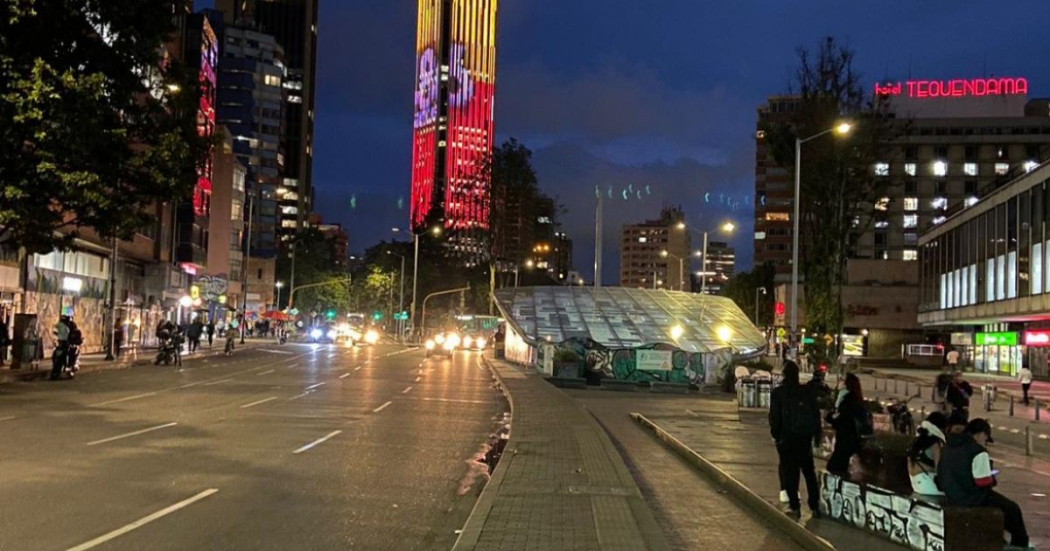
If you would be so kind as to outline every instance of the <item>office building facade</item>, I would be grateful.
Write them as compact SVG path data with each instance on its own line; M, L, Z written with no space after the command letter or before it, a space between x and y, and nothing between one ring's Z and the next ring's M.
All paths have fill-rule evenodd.
M491 180L483 165L492 151L494 133L496 40L498 0L418 0L415 91L412 148L410 221L414 231L422 231L439 224L447 231L450 252L470 259L483 257L488 253L486 239L490 224L489 197Z
M716 241L710 241L707 246L706 263L706 274L703 268L704 264L701 264L701 270L697 272L694 291L699 293L702 286L707 294L720 294L724 286L735 273L735 250L728 242Z
M690 236L685 226L685 217L683 212L676 208L665 208L658 219L645 221L639 224L626 225L622 227L621 243L620 286L651 289L686 290L689 286L691 267L691 251Z

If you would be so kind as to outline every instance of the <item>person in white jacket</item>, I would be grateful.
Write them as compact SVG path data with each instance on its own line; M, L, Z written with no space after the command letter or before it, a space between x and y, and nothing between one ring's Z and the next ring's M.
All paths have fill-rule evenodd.
M1032 382L1032 373L1028 366L1024 364L1018 373L1018 379L1021 384L1023 393L1023 404L1027 406L1029 403L1029 392Z

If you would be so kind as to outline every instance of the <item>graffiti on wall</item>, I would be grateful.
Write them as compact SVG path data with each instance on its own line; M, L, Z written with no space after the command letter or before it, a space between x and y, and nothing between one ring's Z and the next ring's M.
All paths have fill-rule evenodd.
M828 517L881 535L899 543L921 551L944 551L944 525L943 510L935 505L868 485L862 485L846 480L825 471L822 475L822 484L820 510Z
M88 353L97 352L103 350L103 334L106 312L106 304L104 300L33 292L26 292L26 310L37 314L38 325L45 353L48 357L56 345L54 329L60 315L64 313L70 314L83 334L84 342L81 352Z
M728 365L732 358L731 351L704 354L696 352L687 352L666 344L649 345L633 349L610 349L591 339L574 337L563 342L560 346L574 351L583 359L587 370L618 380L642 382L662 382L685 383L699 385L704 384L707 369L716 369L723 365ZM671 355L670 369L660 370L638 369L638 350L654 350L669 351Z

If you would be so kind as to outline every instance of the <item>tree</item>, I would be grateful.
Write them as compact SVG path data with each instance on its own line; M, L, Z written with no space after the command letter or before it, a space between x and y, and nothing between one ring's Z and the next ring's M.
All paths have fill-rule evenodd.
M841 290L845 272L845 260L852 254L857 238L882 213L875 207L893 181L888 177L876 175L873 169L876 160L887 162L881 147L900 131L887 111L885 98L867 96L859 75L853 68L854 53L828 37L821 43L815 55L804 49L799 49L795 93L799 98L798 107L787 122L773 124L765 128L774 157L779 165L794 167L796 138L808 138L833 127L845 120L853 124L851 134L839 139L827 137L806 142L802 152L800 237L801 251L800 270L804 278L807 324L817 331L841 333L843 314Z
M68 247L81 228L92 227L102 236L128 237L152 221L148 209L158 201L178 201L190 195L198 170L209 152L210 140L199 136L196 127L197 87L178 64L164 58L162 46L175 38L172 2L129 0L6 0L0 4L0 152L0 243L14 242L32 252L45 253L57 247Z
M773 325L774 317L773 307L775 302L774 293L775 266L768 262L754 268L750 271L737 273L727 281L722 290L722 295L733 300L750 319L755 311L756 290L759 303L759 318L756 324L760 327L768 327ZM759 289L765 289L765 294L758 290Z
M493 222L490 234L491 257L497 261L504 261L515 264L521 264L526 259L513 257L513 243L524 242L531 246L531 225L533 221L529 219L532 204L542 195L538 187L538 178L531 164L532 151L512 138L492 150L492 154L483 161L482 171L487 172L491 182L490 189L490 218Z

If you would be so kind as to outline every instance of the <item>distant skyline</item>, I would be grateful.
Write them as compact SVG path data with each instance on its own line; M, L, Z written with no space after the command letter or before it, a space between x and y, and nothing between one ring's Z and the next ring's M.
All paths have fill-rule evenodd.
M590 280L593 263L593 188L650 186L641 199L610 201L605 212L603 280L612 285L618 278L620 225L656 217L663 205L682 205L690 222L700 230L731 218L739 227L731 243L737 250L737 271L750 269L753 249L754 134L757 108L770 95L788 92L796 65L796 47L814 48L828 34L856 50L856 67L871 85L880 80L969 78L988 75L1027 77L1032 98L1050 96L1050 72L1040 54L1050 43L1042 24L1050 18L1050 2L1029 0L993 5L973 0L944 4L894 0L878 3L842 3L831 0L707 2L670 1L659 5L618 0L501 2L496 91L497 142L514 136L533 151L541 188L570 208L561 223L575 243L575 268ZM416 2L383 0L321 0L314 169L317 209L327 221L344 224L355 252L394 235L389 228L407 226L410 175Z

